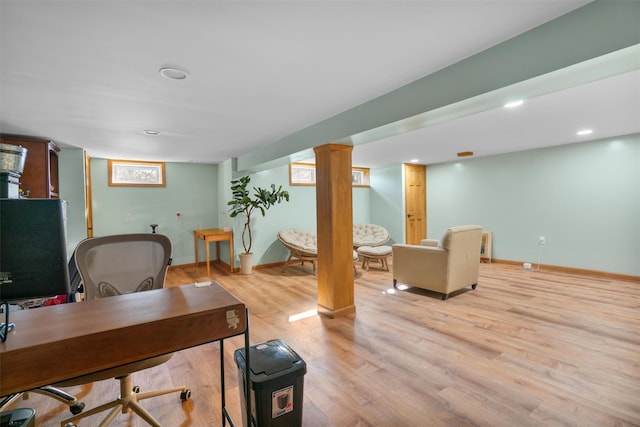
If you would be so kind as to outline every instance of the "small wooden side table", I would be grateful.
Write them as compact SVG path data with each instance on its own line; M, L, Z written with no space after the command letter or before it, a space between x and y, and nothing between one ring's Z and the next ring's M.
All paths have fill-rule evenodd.
M210 255L209 242L216 242L216 262L220 262L220 241L229 241L230 267L230 273L233 274L234 266L233 243L233 234L232 230L226 231L222 229L214 228L212 229L206 229L194 230L195 258L195 265L199 266L199 259L198 240L203 240L205 243L206 263L207 269L207 275L210 276Z

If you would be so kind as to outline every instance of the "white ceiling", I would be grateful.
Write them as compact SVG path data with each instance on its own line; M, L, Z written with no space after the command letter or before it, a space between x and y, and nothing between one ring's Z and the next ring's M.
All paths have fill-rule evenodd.
M271 144L291 134L414 81L589 3L585 0L439 1L344 1L204 1L99 1L17 1L0 0L0 131L52 138L61 146L84 147L92 157L206 163L219 163ZM457 151L471 150L480 156L640 132L640 75L638 70L533 98L516 110L492 109L354 147L353 165L373 167L419 159L422 164L453 160ZM188 71L188 79L176 82L162 78L157 70L168 65ZM583 126L595 129L593 135L579 140L574 133ZM145 128L161 131L159 136L143 135Z
M520 151L630 134L640 132L640 71L637 70L527 100L521 106L513 109L497 108L441 123L356 147L354 151L354 162L370 165L380 165L408 162L415 158L424 165L450 161L456 158L456 152L472 151L476 157ZM595 133L585 136L577 136L577 131L591 128Z

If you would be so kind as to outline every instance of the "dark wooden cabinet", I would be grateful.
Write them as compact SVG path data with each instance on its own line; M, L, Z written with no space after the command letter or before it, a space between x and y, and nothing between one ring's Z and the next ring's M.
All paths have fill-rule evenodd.
M10 144L24 147L28 149L24 169L20 181L20 186L23 196L31 198L59 198L58 158L58 154L60 150L54 142L46 139L24 136L1 134L0 141L5 144Z

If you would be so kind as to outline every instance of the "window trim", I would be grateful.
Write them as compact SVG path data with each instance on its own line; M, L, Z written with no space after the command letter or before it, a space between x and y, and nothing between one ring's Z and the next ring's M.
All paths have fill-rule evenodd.
M294 162L289 164L289 184L292 186L316 186L316 174L315 170L316 166L314 163ZM362 167L352 167L352 181L353 187L361 187L363 188L370 187L370 169ZM309 175L309 180L299 180L294 177L296 169L312 171ZM354 179L354 173L360 174L362 183L353 183Z
M108 186L121 186L130 187L134 186L145 187L166 187L166 180L165 163L163 162L140 161L134 160L120 160L108 159ZM157 180L154 182L147 182L143 180L126 180L118 179L117 174L118 169L123 167L136 168L142 169L155 170Z
M309 163L295 162L297 163L289 163L289 182L291 186L315 186L316 182L315 164ZM309 180L294 180L295 169L311 171Z

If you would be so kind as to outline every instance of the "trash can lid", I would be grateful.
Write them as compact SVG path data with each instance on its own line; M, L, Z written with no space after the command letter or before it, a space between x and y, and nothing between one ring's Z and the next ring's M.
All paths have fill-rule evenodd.
M272 340L249 348L251 364L250 368L254 375L262 374L271 375L291 368L294 364L300 360L299 356L287 345L280 340Z

